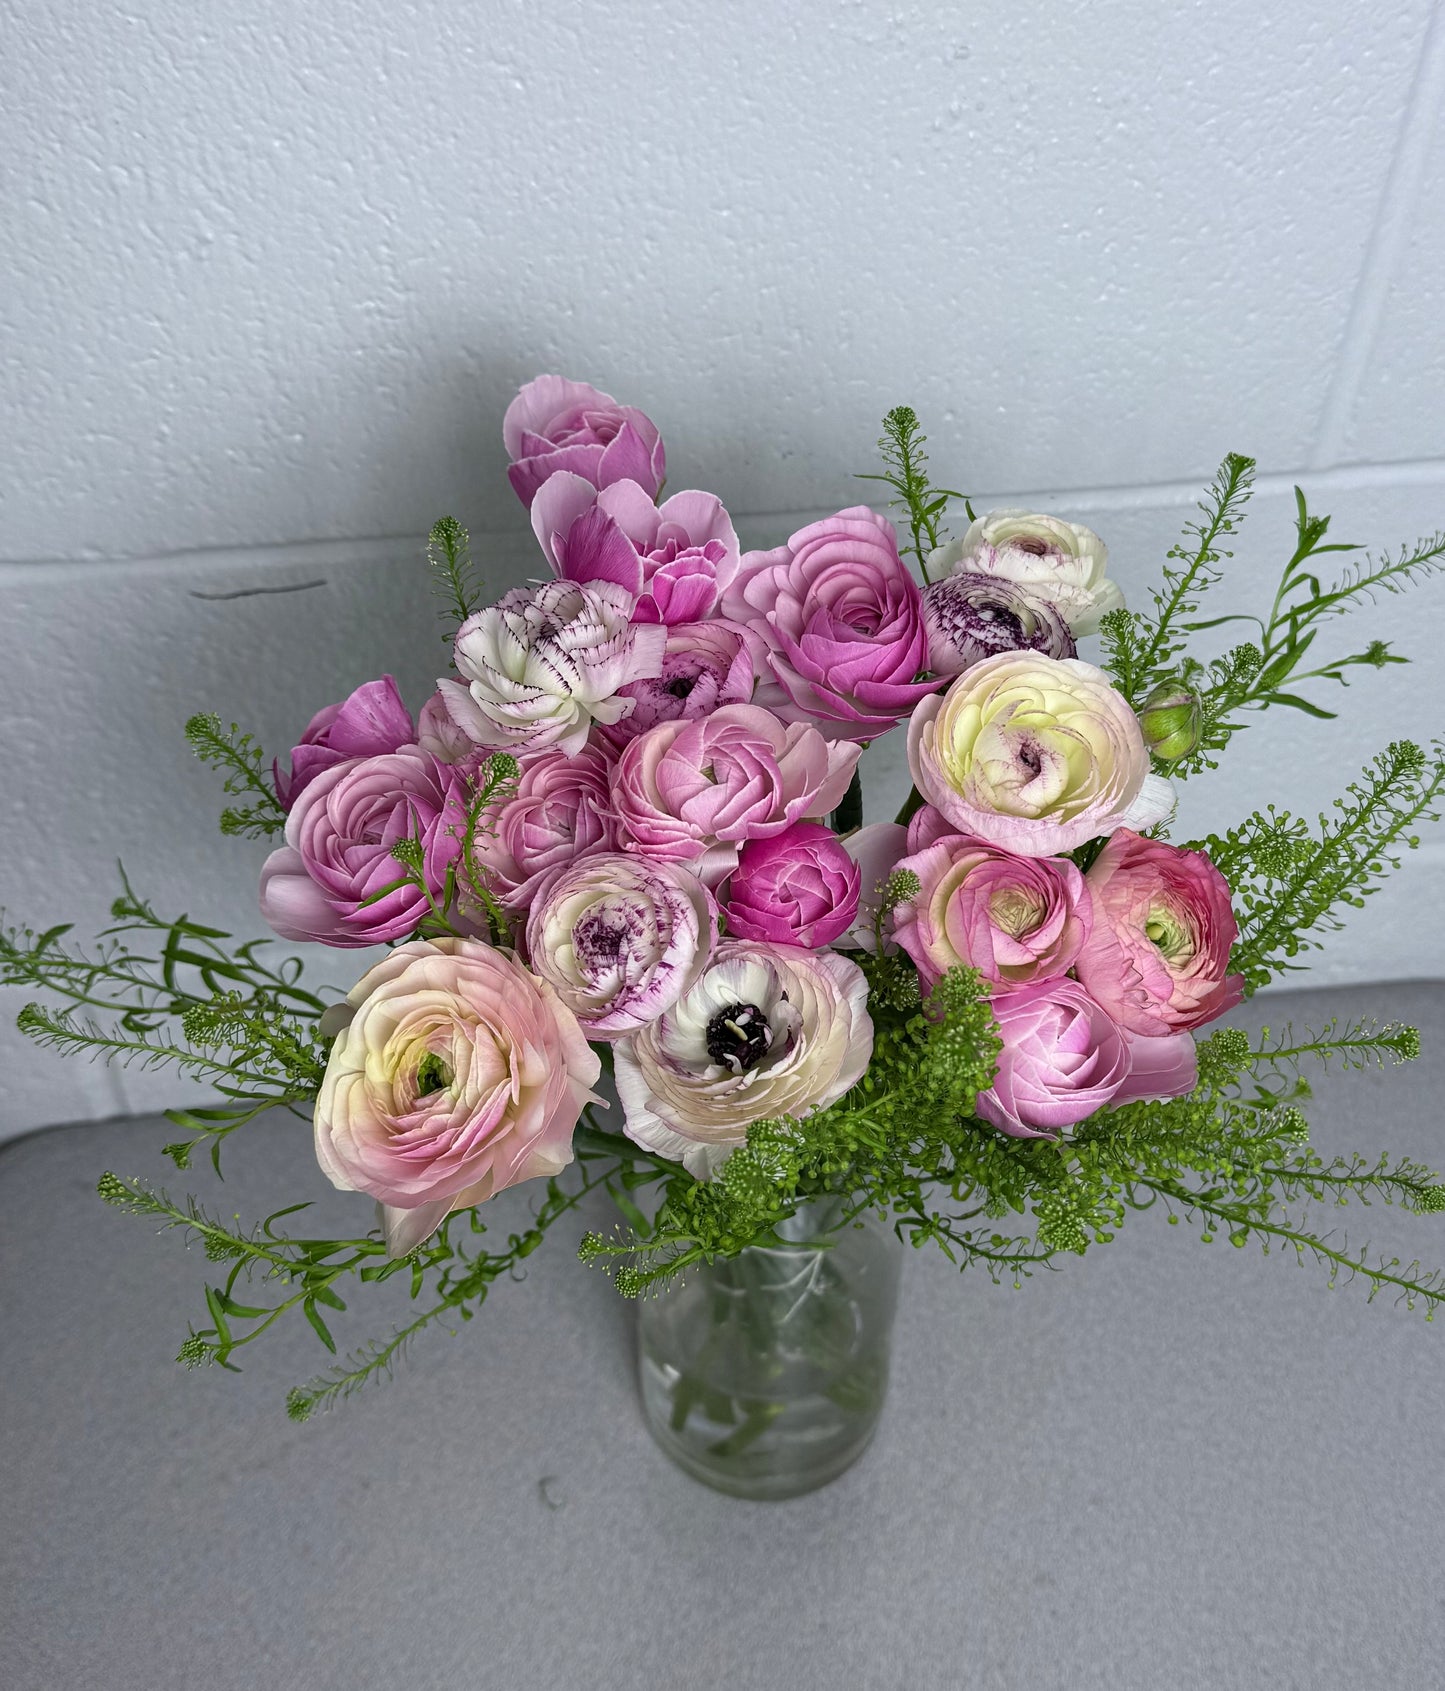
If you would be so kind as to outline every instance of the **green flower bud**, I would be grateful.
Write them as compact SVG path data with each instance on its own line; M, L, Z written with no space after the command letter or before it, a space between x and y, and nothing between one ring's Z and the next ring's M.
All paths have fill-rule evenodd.
M1177 762L1198 748L1202 724L1202 706L1198 695L1179 680L1164 681L1151 692L1138 716L1145 741L1156 758L1167 763Z

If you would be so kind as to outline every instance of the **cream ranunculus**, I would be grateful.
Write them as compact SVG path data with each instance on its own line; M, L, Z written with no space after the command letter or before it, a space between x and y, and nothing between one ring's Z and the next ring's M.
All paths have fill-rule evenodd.
M1135 714L1100 669L1078 659L1053 659L1031 652L1009 652L986 659L958 678L943 696L925 700L914 713L909 732L909 762L919 790L959 833L972 834L1023 855L1040 856L1064 852L1124 825L1141 829L1165 818L1174 808L1170 784L1149 773L1149 757Z
M1124 604L1119 587L1106 577L1108 557L1104 542L1091 530L1056 517L1010 508L993 510L974 520L963 536L929 555L929 573L936 582L946 574L969 574L993 576L1024 585L1055 606L1075 636L1095 632L1104 613Z

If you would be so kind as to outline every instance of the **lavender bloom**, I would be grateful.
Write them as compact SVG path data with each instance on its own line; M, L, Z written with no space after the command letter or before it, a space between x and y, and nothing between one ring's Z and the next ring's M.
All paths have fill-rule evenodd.
M1073 658L1078 654L1074 638L1058 606L1036 588L994 575L961 572L934 583L922 591L923 614L928 636L930 669L936 675L953 677L995 653L1016 650L1034 650L1055 658Z

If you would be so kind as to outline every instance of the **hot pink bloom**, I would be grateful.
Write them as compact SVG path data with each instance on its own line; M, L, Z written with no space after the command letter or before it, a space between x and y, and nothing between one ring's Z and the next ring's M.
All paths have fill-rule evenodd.
M817 949L827 946L851 928L858 910L861 872L834 831L818 823L799 823L770 838L749 840L742 848L722 902L730 933L738 937Z
M344 701L325 707L313 717L291 755L289 774L282 775L278 763L273 763L273 782L279 802L288 812L304 787L323 770L349 759L392 752L414 741L417 734L392 676L386 675L357 687Z
M572 1160L572 1132L601 1070L599 1060L555 992L506 955L476 941L448 937L399 945L363 976L346 999L353 1014L334 1042L314 1112L316 1154L322 1170L337 1188L367 1192L380 1200L389 1255L401 1257L428 1237L452 1210L469 1207L524 1179L555 1176Z
M1093 933L1078 959L1077 974L1092 995L1125 1027L1139 1034L1161 1035L1206 1024L1240 1001L1244 980L1227 972L1230 954L1238 934L1227 881L1202 852L1186 850L1121 829L1113 835L1088 872L1086 883L1093 902Z
M552 872L575 861L615 850L616 824L611 805L610 786L615 759L603 746L588 746L572 758L554 747L525 757L517 784L508 795L488 808L478 829L472 854L491 891L508 907L521 910L531 908L538 884Z
M559 471L544 484L532 506L532 525L546 557L559 577L579 582L609 581L625 588L636 600L633 617L640 622L691 623L710 617L739 568L740 548L731 520L716 495L694 490L676 493L658 507L650 494L633 480L619 481L599 490L583 477Z
M285 830L286 844L272 853L263 867L260 896L262 917L284 938L360 948L409 935L432 906L391 853L391 846L410 836L421 839L424 878L434 897L442 894L448 869L460 852L465 815L457 773L417 746L384 755L351 760L323 771L306 786L291 810Z
M1090 907L1080 870L1065 858L1022 857L969 836L951 835L938 840L897 865L918 875L921 890L915 900L898 906L894 913L894 937L917 965L925 992L952 966L968 966L1005 989L1063 977L1074 963L1090 929Z
M774 837L796 822L826 814L837 806L847 789L862 748L852 745L829 745L815 729L801 721L785 725L769 712L751 705L727 705L699 722L662 722L628 743L619 761L614 789L622 849L652 858L689 863L706 885L717 886L737 865L739 845L750 839Z
M522 501L530 506L539 488L557 471L574 472L600 488L627 478L641 484L654 497L665 478L665 452L656 427L642 411L622 405L591 386L554 375L543 375L526 384L509 406L503 420L503 440L510 459L509 480Z
M866 742L889 730L937 685L916 679L929 668L928 640L918 588L899 556L893 524L869 508L859 505L800 530L782 548L744 555L740 576L723 598L723 614L748 628L758 650L760 672L769 678L757 699L785 720L813 722L831 738Z
M631 683L621 688L618 696L634 701L631 714L612 725L600 728L601 737L618 748L658 722L699 719L710 715L721 705L750 702L754 687L754 668L744 632L718 617L705 622L676 624L667 629L667 644L660 677Z

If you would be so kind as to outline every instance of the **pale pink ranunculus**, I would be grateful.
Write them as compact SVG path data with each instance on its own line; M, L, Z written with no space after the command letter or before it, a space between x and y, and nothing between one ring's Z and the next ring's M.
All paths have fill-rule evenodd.
M442 762L457 765L477 765L486 754L454 721L447 707L444 694L438 689L424 703L417 720L416 742Z
M930 804L924 804L911 817L907 826L907 849L909 854L918 853L941 838L957 833L957 829L943 814Z
M451 1212L482 1202L521 1180L556 1175L571 1162L575 1124L600 1074L600 1061L554 990L507 955L479 941L445 937L399 945L362 977L345 1000L352 1013L332 1046L314 1112L315 1149L321 1169L338 1189L363 1191L379 1199L389 1255L400 1258L423 1242Z
M616 823L609 794L615 758L604 745L590 745L571 758L555 747L522 758L519 776L482 813L473 841L471 860L489 890L510 910L530 909L538 885L554 871L576 861L616 849Z
M598 489L582 476L559 471L543 485L532 505L532 525L548 561L559 578L581 582L608 581L623 587L635 598L633 617L640 622L693 623L709 618L740 567L740 546L730 518L716 495L696 490L676 492L659 507L645 489L629 479Z
M835 1101L856 1084L867 1068L874 1044L866 978L856 964L835 952L815 952L747 940L724 941L692 989L661 1017L614 1047L615 1077L627 1134L646 1149L681 1162L697 1178L708 1178L746 1137L751 1122L777 1118L800 1120Z
M765 709L740 704L721 707L703 720L662 722L628 743L619 760L613 789L622 849L648 857L687 863L711 887L717 886L736 866L740 846L749 839L772 837L798 821L820 818L835 808L846 792L862 749L855 744L831 744L806 722L783 723Z
M641 409L622 405L591 385L545 374L524 385L507 409L503 421L503 441L511 462L507 477L524 504L530 506L539 490L553 474L564 471L579 475L600 488L627 478L640 484L654 497L664 483L666 463L664 448L656 427Z
M291 755L289 772L282 774L278 762L273 762L273 783L280 805L289 811L306 785L324 770L347 760L392 752L416 739L416 731L393 678L389 674L360 685L344 701L324 707L311 720Z
M1201 1026L1241 1001L1244 979L1228 973L1230 954L1239 933L1227 881L1205 854L1144 838L1125 828L1115 832L1084 878L1093 906L1093 931L1077 962L1078 978L1115 1019L1134 1033L1157 1036Z
M969 966L1003 991L1062 977L1073 965L1090 931L1091 911L1081 872L1069 859L1020 856L976 838L950 834L906 858L896 866L919 877L919 895L893 910L893 936L916 964L925 992L951 967Z
M743 631L719 617L703 622L668 626L666 651L660 676L624 685L619 696L634 701L631 713L616 723L599 729L600 737L618 748L658 722L701 719L723 705L751 702L756 672Z
M913 714L908 739L909 764L920 792L959 832L980 837L1026 856L1063 853L1121 826L1146 827L1170 814L1174 802L1170 783L1150 774L1149 754L1133 711L1101 670L1078 659L1054 659L1034 652L1006 652L987 658L959 676L942 696L926 699Z
M892 728L938 685L918 678L929 668L929 647L919 591L899 555L893 523L865 506L851 507L797 532L779 549L745 554L740 573L721 603L724 615L750 630L763 682L757 700L784 719L811 722L830 738L868 742Z
M614 1040L637 1031L667 1010L693 985L709 959L717 933L717 906L712 895L685 866L611 853L587 857L544 878L534 893L525 933L526 954L535 973L551 984L591 1039Z
M1130 1036L1077 982L1067 977L1033 984L995 998L993 1008L1002 1045L994 1081L977 1099L977 1113L1004 1133L1017 1137L1056 1137L1104 1107L1141 1099L1177 1096L1193 1089L1197 1070L1194 1042L1186 1033L1157 1039Z
M390 754L350 760L319 773L300 793L287 819L285 845L272 852L262 869L260 911L270 926L284 937L355 949L408 936L432 909L431 899L443 895L448 869L459 856L465 821L464 790L458 772L414 745ZM420 840L426 892L410 879L390 848L407 837Z
M744 844L721 901L730 934L738 937L821 950L853 927L858 908L862 873L832 828L803 821L767 839L753 839Z

